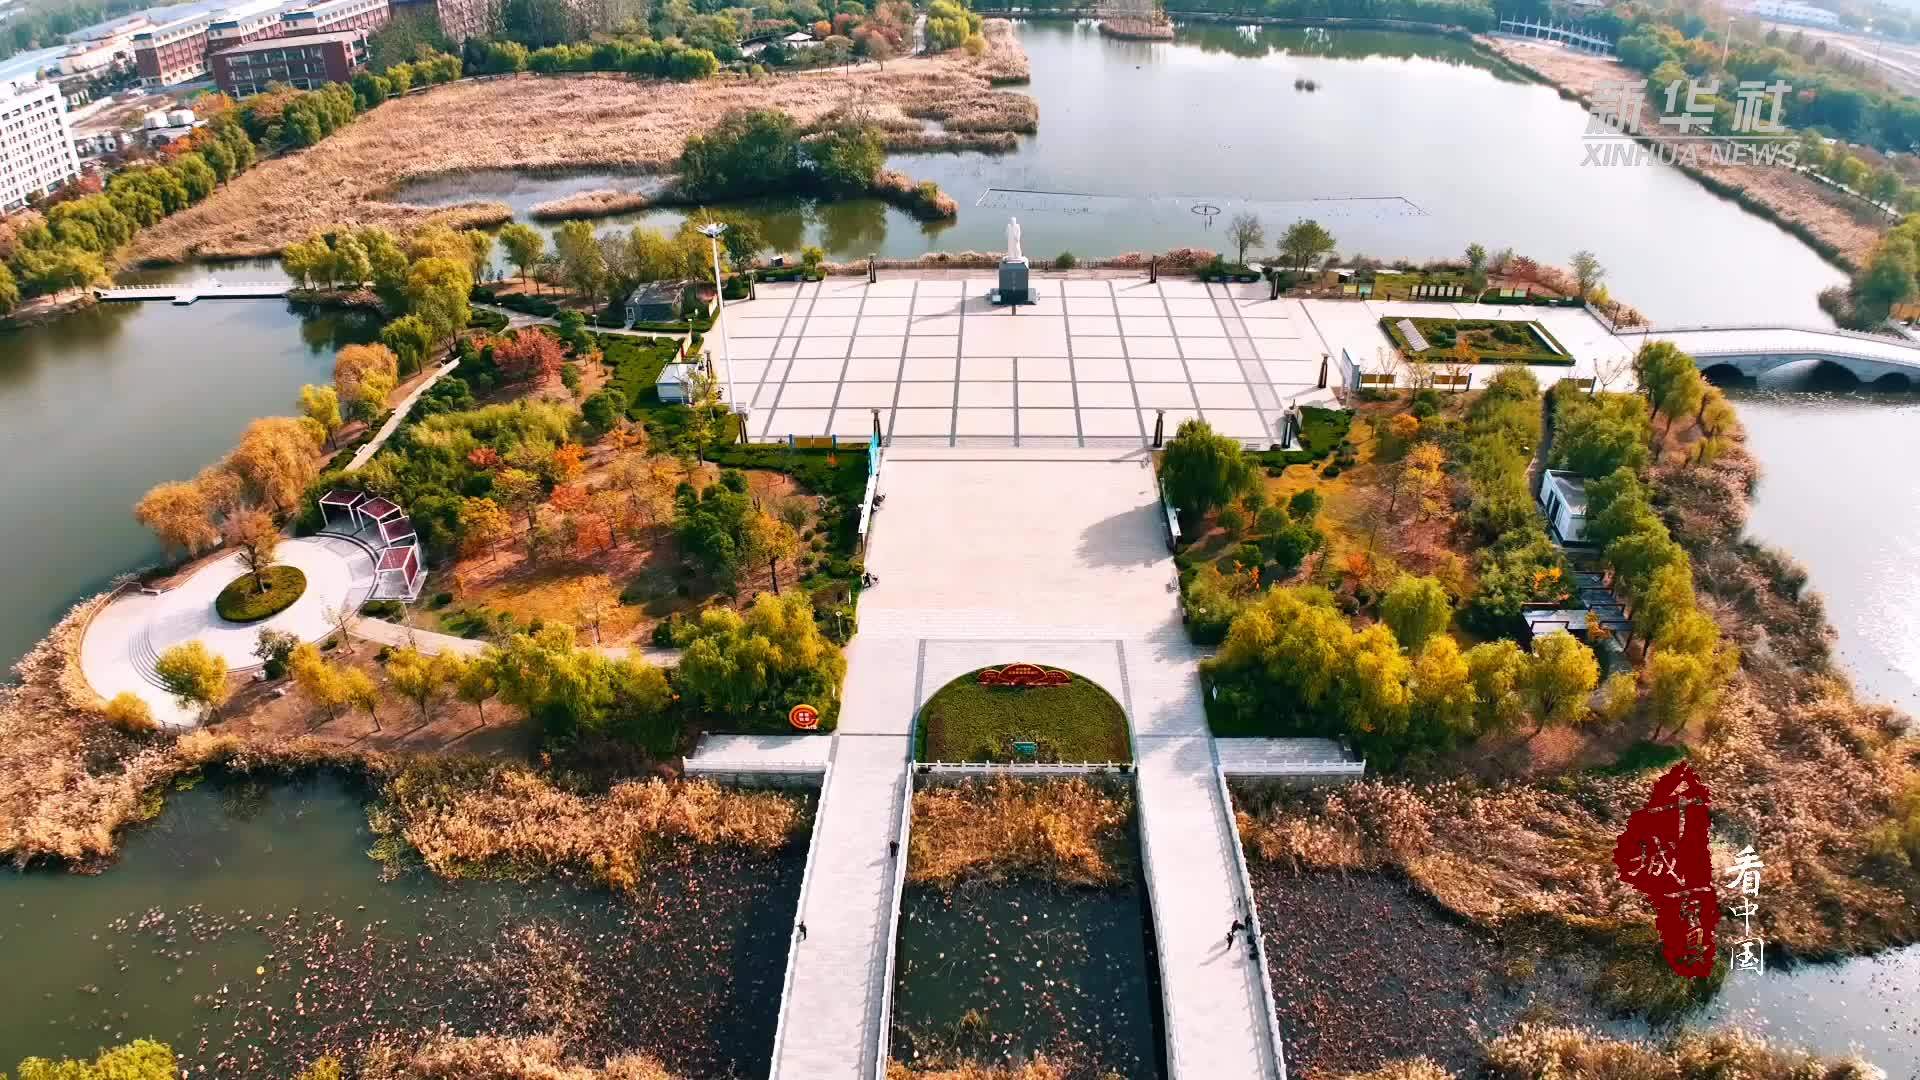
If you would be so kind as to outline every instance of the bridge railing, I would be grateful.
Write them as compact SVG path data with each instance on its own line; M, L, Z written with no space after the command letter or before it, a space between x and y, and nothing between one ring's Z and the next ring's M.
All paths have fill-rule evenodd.
M1618 334L1658 335L1720 331L1769 331L1800 332L1870 341L1920 351L1920 343L1887 334L1845 329L1781 323L1752 323L1754 324L1687 325L1623 328Z

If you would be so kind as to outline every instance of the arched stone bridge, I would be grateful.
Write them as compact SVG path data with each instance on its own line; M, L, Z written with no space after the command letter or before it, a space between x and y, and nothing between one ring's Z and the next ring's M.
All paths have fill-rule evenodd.
M1788 364L1819 361L1844 369L1865 383L1920 384L1920 342L1905 338L1843 330L1777 325L1708 327L1704 326L1659 327L1622 331L1617 337L1637 348L1646 341L1664 340L1694 357L1703 372L1724 367L1751 379Z

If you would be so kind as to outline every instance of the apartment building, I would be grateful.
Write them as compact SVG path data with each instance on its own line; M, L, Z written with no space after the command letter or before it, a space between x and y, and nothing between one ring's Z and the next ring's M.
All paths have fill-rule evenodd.
M66 115L66 103L55 85L47 83L0 84L0 212L10 212L26 205L29 196L60 187L80 172Z
M388 0L321 0L315 4L302 0L250 0L246 3L187 16L135 35L135 62L144 84L151 86L173 85L208 75L210 55L223 49L289 35L319 34L354 29L372 30L385 23L389 15Z
M347 82L367 61L367 29L360 28L323 33L293 34L253 42L216 53L212 59L214 77L221 91L238 99L264 91L270 83L279 83L304 90L317 88L331 82Z
M280 18L284 35L320 34L359 29L370 32L388 21L390 12L388 0L322 0L287 12Z

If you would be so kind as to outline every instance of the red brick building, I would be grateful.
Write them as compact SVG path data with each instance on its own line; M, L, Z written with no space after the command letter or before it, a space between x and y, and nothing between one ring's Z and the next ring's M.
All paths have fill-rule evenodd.
M292 34L256 41L218 52L212 58L213 75L222 93L241 99L266 90L269 83L282 83L300 90L314 89L329 83L349 81L367 62L367 30L360 28L322 33Z
M285 36L323 33L359 29L371 32L387 22L390 15L388 0L322 0L308 6L286 12L281 18L282 32Z

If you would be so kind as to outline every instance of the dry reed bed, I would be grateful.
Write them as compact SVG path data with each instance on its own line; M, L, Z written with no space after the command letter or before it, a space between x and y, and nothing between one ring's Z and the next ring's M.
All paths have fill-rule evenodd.
M1757 1037L1738 1030L1681 1033L1657 1045L1618 1040L1580 1028L1528 1024L1492 1040L1485 1048L1480 1069L1467 1075L1492 1080L1794 1080L1868 1080L1883 1074L1859 1059L1821 1059L1799 1051L1776 1048ZM1462 1080L1461 1076L1422 1058L1346 1075L1345 1080Z
M363 1080L677 1080L655 1060L643 1055L622 1055L595 1066L571 1061L561 1040L551 1036L502 1037L484 1036L470 1037L439 1036L413 1049L403 1049L386 1042L375 1045L362 1060L357 1075Z
M1871 834L1893 817L1897 794L1911 778L1916 746L1900 713L1855 701L1845 678L1830 669L1825 644L1829 631L1789 559L1739 542L1756 467L1740 444L1711 465L1666 464L1656 471L1655 491L1676 538L1694 553L1703 605L1742 648L1742 668L1693 743L1693 761L1714 794L1715 856L1721 864L1750 842L1766 864L1768 896L1760 920L1768 940L1801 957L1828 957L1870 951L1920 939L1920 874L1900 857L1875 854ZM1494 926L1535 918L1612 936L1651 926L1648 906L1616 880L1609 860L1614 839L1645 795L1649 779L1570 775L1539 782L1484 785L1459 780L1428 785L1378 780L1302 794L1273 793L1246 798L1237 816L1252 855L1309 869L1398 869L1444 907L1478 924Z
M888 1063L887 1080L1064 1080L1066 1074L1063 1069L1043 1058L1037 1058L1028 1062L1011 1065L988 1065L972 1062L946 1067L915 1069L897 1061Z
M447 876L499 871L519 873L574 872L615 888L632 888L645 862L677 846L724 845L765 852L777 849L809 822L803 801L781 794L729 790L707 782L626 781L599 795L566 791L525 766L459 759L407 759L362 752L305 738L251 741L213 729L142 737L119 734L101 718L101 702L79 674L77 651L86 620L105 595L79 604L17 667L21 684L0 690L0 855L19 865L54 859L90 871L114 855L120 828L158 815L166 788L184 774L216 764L243 770L293 770L327 766L354 769L375 780L382 798L371 814L381 832L412 847L430 869Z
M847 104L847 86L837 71L757 78L729 77L695 83L646 82L604 73L456 83L388 102L311 148L261 163L202 203L142 231L127 254L135 261L176 262L198 257L271 254L321 228L373 224L404 230L431 219L470 212L498 218L498 203L433 212L384 201L400 185L426 176L489 169L663 171L676 160L688 136L709 129L731 110L778 107L806 125ZM989 51L977 59L958 52L894 62L861 80L867 106L883 119L905 117L908 109L939 108L987 131L996 115L1031 131L1034 114L1030 97L991 89L992 81L1026 69L1026 59L1007 23L989 22Z
M646 195L636 192L626 192L602 188L540 203L530 208L529 216L538 221L559 221L602 217L642 210L651 205L652 200Z
M1032 876L1070 886L1107 887L1124 883L1132 872L1127 826L1133 812L1131 793L1107 791L1083 778L1018 781L1001 777L915 791L909 846L908 881L948 888L966 880Z
M603 795L584 795L564 790L527 767L460 760L416 759L389 776L381 788L381 800L370 813L376 832L405 841L432 871L448 878L500 873L527 878L556 873L577 873L615 889L636 888L645 864L677 845L722 845L772 853L809 822L802 800L780 793L729 790L705 781L668 782L656 779L618 782Z

